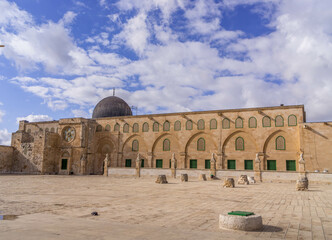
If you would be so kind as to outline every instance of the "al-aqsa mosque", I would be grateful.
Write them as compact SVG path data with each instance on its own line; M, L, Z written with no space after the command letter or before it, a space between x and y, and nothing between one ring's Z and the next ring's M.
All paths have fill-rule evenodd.
M131 109L123 99L115 96L103 98L95 107L91 119L81 118L67 118L56 121L38 122L20 121L18 130L12 134L11 147L0 146L0 172L6 173L53 174L70 174L79 175L104 174L135 175L135 169L140 169L140 175L156 175L162 172L170 176L174 171L195 173L204 172L218 176L247 173L262 179L277 178L293 179L293 175L299 172L316 173L327 173L332 170L332 122L320 122L310 123L306 122L306 114L303 105L283 106L190 112L141 115L133 116Z

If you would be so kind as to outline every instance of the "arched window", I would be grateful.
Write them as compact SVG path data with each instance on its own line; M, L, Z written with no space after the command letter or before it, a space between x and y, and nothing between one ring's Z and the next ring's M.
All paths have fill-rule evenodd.
M283 127L284 125L284 120L282 116L278 115L277 117L276 115L275 122L275 126L278 127Z
M102 130L102 126L100 125L98 125L96 129L96 132L101 132Z
M117 122L114 126L114 131L116 132L120 131L120 126Z
M46 127L45 132L49 132L49 128L47 128Z
M169 131L170 129L170 125L169 121L165 121L163 125L163 131Z
M288 126L297 126L297 117L294 115L290 115L288 118Z
M176 131L180 131L181 129L181 123L179 120L175 122L174 125L174 130Z
M145 122L142 127L142 131L144 132L148 132L149 131L149 127L148 123Z
M276 139L276 150L286 150L286 145L285 138L282 136L278 136Z
M189 119L186 123L186 130L192 130L193 128L193 122L190 120Z
M217 120L215 119L211 119L210 122L210 129L217 129Z
M222 122L222 128L225 129L229 129L230 127L230 120L226 118L224 118Z
M240 117L238 117L235 121L235 127L238 128L243 128L243 119Z
M123 127L123 131L124 133L128 133L129 131L129 124L127 123L125 123Z
M53 133L55 132L55 130L53 126L50 131Z
M133 140L132 145L132 151L139 151L139 144L138 140Z
M165 139L163 142L163 151L170 151L170 140L169 139Z
M205 151L205 142L204 138L199 138L197 141L197 150L200 151Z
M153 132L159 132L159 123L158 122L154 122L153 125Z
M262 120L262 123L263 127L271 127L271 121L270 117L266 116L264 116Z
M204 130L205 128L205 123L203 119L200 119L197 123L197 129L200 130Z
M108 123L105 127L105 131L108 132L110 131L110 125Z
M256 128L257 126L257 121L255 117L250 117L248 122L249 128Z
M244 149L244 139L242 137L238 137L237 139L236 137L235 144L235 150L238 150L243 151Z
M138 123L134 123L133 126L133 132L139 132L139 127Z

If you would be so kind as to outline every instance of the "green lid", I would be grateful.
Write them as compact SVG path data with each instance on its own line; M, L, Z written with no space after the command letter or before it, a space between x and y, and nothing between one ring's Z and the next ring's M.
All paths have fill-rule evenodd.
M254 213L252 212L238 211L231 211L233 212L229 212L228 215L234 215L243 216L247 216L254 215Z

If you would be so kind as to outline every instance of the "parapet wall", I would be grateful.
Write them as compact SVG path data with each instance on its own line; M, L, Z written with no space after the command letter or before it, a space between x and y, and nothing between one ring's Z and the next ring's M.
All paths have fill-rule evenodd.
M14 148L9 146L4 146L0 145L0 173L9 173L12 171L13 161L13 156Z
M295 172L288 172L266 171L261 172L262 176L263 182L270 182L268 181L277 182L295 182L299 177L299 173ZM332 173L318 173L310 172L305 174L309 181L313 183L317 183L332 184ZM216 173L217 178L222 179L228 177L233 177L236 181L241 175L254 176L254 171L243 171L221 170L217 170ZM171 177L172 173L171 169L160 169L142 168L140 171L140 175L143 177L156 177L159 175L166 175L167 177ZM179 177L183 174L188 174L189 180L198 180L199 174L205 174L208 178L210 174L210 170L206 170L178 169L176 172L176 176ZM136 176L136 168L108 168L108 172L109 176Z

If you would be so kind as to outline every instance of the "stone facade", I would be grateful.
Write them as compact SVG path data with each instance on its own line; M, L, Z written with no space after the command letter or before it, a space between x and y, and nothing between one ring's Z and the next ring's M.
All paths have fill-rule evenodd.
M12 164L6 164L7 168L11 166L10 172L18 172L48 174L104 174L105 155L109 155L108 168L136 168L137 156L141 158L139 162L141 173L144 168L158 168L171 169L172 161L175 169L210 169L211 174L217 170L240 170L254 173L257 181L262 172L267 171L295 172L299 171L299 157L302 152L305 160L305 171L310 172L328 170L332 170L331 154L332 123L305 123L304 105L287 106L194 112L98 118L94 119L75 118L61 119L57 121L29 123L31 122L21 121L17 132L12 134L12 145L13 151Z

